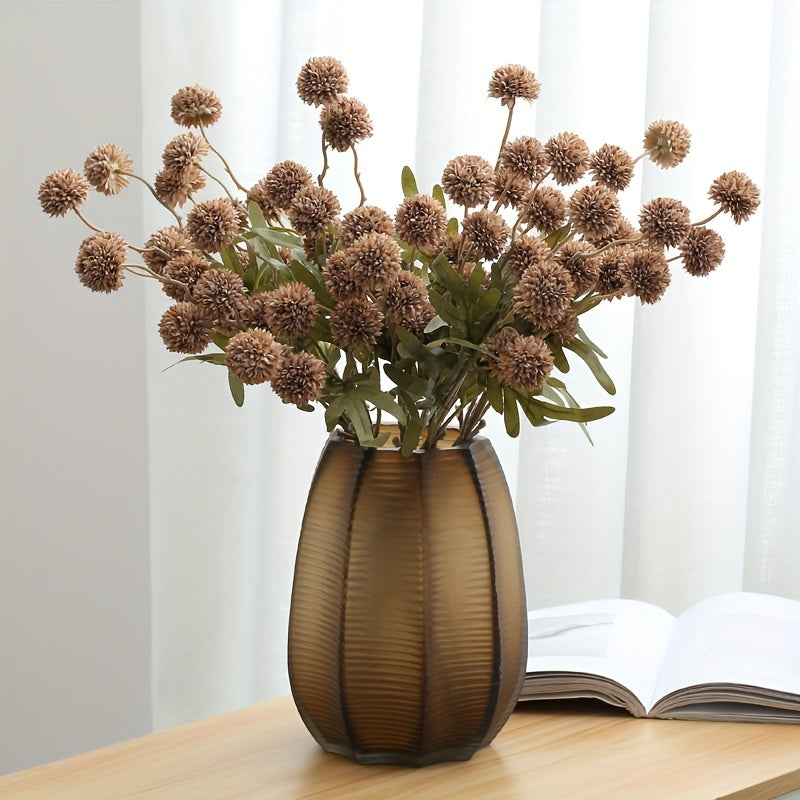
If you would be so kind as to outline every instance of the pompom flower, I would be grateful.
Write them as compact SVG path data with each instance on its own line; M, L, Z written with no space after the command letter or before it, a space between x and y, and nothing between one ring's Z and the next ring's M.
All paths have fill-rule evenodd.
M193 166L178 170L165 167L157 173L154 182L155 193L162 202L170 208L181 207L198 191L204 188L206 184L205 176L197 167Z
M164 279L162 283L162 290L170 297L177 300L191 299L193 289L202 275L210 268L210 264L204 254L198 251L193 251L185 253L180 253L166 263L161 272Z
M427 324L436 313L428 298L427 287L420 277L410 272L402 271L387 288L384 297L384 307L386 320L391 324L401 326L420 336Z
M194 287L193 294L195 302L204 308L217 319L225 318L236 313L243 304L245 299L245 287L241 278L236 274L226 269L210 268L201 275Z
M337 151L343 152L351 148L358 142L371 136L373 131L372 124L365 105L360 101L354 98L346 96L340 96L326 102L320 116L320 125L326 141Z
M620 265L620 271L625 284L626 292L639 298L642 303L649 304L655 303L662 297L670 282L671 278L666 259L661 250L649 248L635 248L631 251L629 260Z
M340 222L339 229L340 241L345 248L366 234L376 232L392 236L394 232L391 219L387 213L379 207L368 205L363 205L345 214Z
M176 226L172 226L158 230L145 241L145 248L142 254L142 258L146 265L155 273L161 274L166 263L181 254L188 253L194 250L194 245L186 231Z
M544 145L545 151L551 174L556 182L561 185L574 184L585 172L589 165L590 151L583 139L571 132L564 132L552 136Z
M739 224L747 219L753 214L760 204L760 194L759 190L749 177L738 171L730 171L719 176L711 185L708 194L714 203L720 206L722 210L730 214L736 224Z
M725 252L725 248L722 237L715 231L702 225L691 229L681 243L679 249L683 266L688 273L694 276L705 276L715 269L722 262Z
M184 87L174 94L171 100L171 116L176 123L184 127L212 126L219 118L222 110L222 105L216 94L211 90L197 85Z
M405 198L398 208L395 217L395 226L398 236L406 243L427 252L440 246L444 237L447 221L445 209L432 196L419 194Z
M513 64L508 64L495 69L490 80L488 92L488 97L500 99L502 105L513 105L516 99L535 100L539 95L541 85L533 73L523 65Z
M43 211L50 216L64 216L69 210L76 210L87 198L90 186L85 176L69 168L51 173L41 183L38 192L38 198Z
M538 331L546 334L560 323L570 308L574 295L574 284L568 271L561 265L553 261L548 261L540 265L528 268L523 274L514 290L513 300L515 310L523 317L531 322Z
M302 338L312 329L319 315L319 307L313 290L301 282L290 282L266 293L262 301L263 316L269 328L278 339L289 340Z
M229 341L225 351L226 363L231 372L239 378L243 383L251 385L267 382L275 375L280 364L282 355L282 349L269 331L256 328L237 333Z
M543 179L548 169L547 157L542 144L532 136L523 136L506 143L503 147L500 154L500 164L515 173L520 174L532 182L537 182Z
M219 198L198 203L188 214L186 220L186 229L192 240L198 248L207 252L216 252L222 250L233 242L242 229L240 210L232 201L226 198Z
M375 344L383 326L384 315L375 303L362 299L350 299L341 301L330 314L330 327L334 342L340 346L349 349L356 349L369 348Z
M650 124L644 136L643 144L650 160L663 168L668 168L678 165L686 156L690 150L691 136L688 130L682 123L672 120L659 120Z
M335 58L322 56L309 59L301 69L296 82L297 93L301 100L309 105L318 106L333 100L338 95L347 91L348 85L348 77L342 63Z
M639 224L640 232L650 244L671 247L678 245L690 230L690 213L688 208L676 199L663 197L653 199L642 206L639 218Z
M606 236L615 231L622 215L616 195L609 189L604 186L595 184L590 184L575 191L570 198L568 205L569 215L573 228L588 239L593 240Z
M95 148L86 158L84 164L84 174L91 185L98 191L106 195L114 195L118 193L128 185L128 177L133 164L131 157L121 148L111 142Z
M567 204L562 192L550 186L543 186L533 189L527 194L521 212L521 221L532 226L544 234L549 234L554 232L562 226L566 217L567 209Z
M213 320L203 308L191 302L181 302L172 306L164 312L159 323L158 330L166 349L171 352L190 354L200 353L207 347L213 334Z
M359 238L344 251L350 274L358 287L361 294L377 294L393 280L401 268L401 251L393 237L383 233L373 232Z
M338 198L329 190L323 187L311 185L307 185L299 190L292 201L288 209L288 215L293 227L305 236L316 237L323 233L326 225L334 220L341 210Z
M462 235L471 256L479 260L491 260L497 258L503 250L510 236L510 229L506 222L499 214L486 210L480 210L465 216L462 227Z
M525 235L516 239L506 251L503 262L508 270L518 279L522 276L523 272L530 267L540 266L549 256L551 251L547 244L539 236Z
M123 282L124 272L123 267L127 251L127 244L121 236L110 232L98 232L89 236L81 243L76 261L75 270L81 283L92 291L109 293L118 290Z
M187 131L171 140L165 147L162 154L162 162L167 170L178 172L198 166L202 160L209 152L209 145L203 138L191 131Z
M285 353L271 379L271 388L285 404L293 404L299 407L306 407L321 397L327 378L326 369L323 362L304 351Z
M630 155L624 150L616 145L604 144L589 157L589 169L595 181L600 184L615 192L622 191L630 185L634 172L634 162Z
M451 159L445 167L442 176L442 186L444 191L452 201L467 208L474 207L486 203L491 196L494 187L495 177L493 168L483 157L472 155L463 155Z

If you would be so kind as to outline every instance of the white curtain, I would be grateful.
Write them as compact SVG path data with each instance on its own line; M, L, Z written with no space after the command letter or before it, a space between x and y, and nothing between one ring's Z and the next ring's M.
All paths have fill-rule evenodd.
M798 124L792 32L799 33L796 4L715 0L494 2L430 0L425 2L239 3L144 3L144 47L161 55L145 61L145 129L154 162L167 131L163 112L170 93L188 81L211 85L225 99L226 111L214 134L250 182L279 160L291 158L319 168L316 115L294 96L294 78L308 56L338 56L351 74L351 92L368 104L377 134L359 150L369 199L393 211L399 199L399 169L412 163L422 187L433 186L451 156L469 152L494 157L504 121L500 108L485 96L488 77L500 63L525 63L544 84L539 101L515 115L513 134L533 133L541 139L563 130L577 131L594 147L613 141L637 154L645 124L660 118L680 119L694 135L690 158L671 172L646 163L636 184L624 194L625 212L634 219L640 202L659 195L680 196L699 220L712 210L706 193L712 180L729 168L745 171L763 188L765 203L756 219L740 227L723 218L717 226L727 243L727 257L716 275L697 280L676 269L666 299L651 308L620 300L591 313L584 326L609 354L609 369L617 382L616 415L591 427L593 446L568 423L524 431L518 442L507 439L498 420L488 423L517 502L530 607L602 596L632 595L677 611L708 594L744 588L797 596L797 434L795 420L797 287L792 261L797 205L790 176L798 176L793 134ZM323 436L321 422L283 407L267 393L250 392L244 411L231 408L221 376L185 366L150 383L153 512L155 719L159 726L286 690L283 657L292 557L303 499ZM584 404L607 402L590 375L576 367L570 386ZM347 160L333 164L333 180L346 208L357 202ZM175 462L181 451L193 451L188 471ZM159 343L153 339L152 359L164 364ZM161 298L153 298L152 319L162 310Z
M525 63L542 82L541 98L516 112L512 135L576 131L594 148L611 141L637 155L646 124L661 117L681 120L692 132L692 151L683 164L667 172L645 162L625 196L622 209L634 220L641 201L662 195L681 197L697 220L712 211L706 192L712 180L730 168L746 172L762 188L763 204L754 218L740 227L724 216L714 221L728 248L722 266L708 278L695 279L676 269L664 301L644 308L627 299L606 304L585 317L586 332L608 352L608 369L617 384L616 414L590 426L593 445L568 422L524 431L518 440L509 440L497 419L487 427L504 465L518 511L530 607L619 594L656 602L676 613L706 595L742 588L800 597L800 520L798 514L800 363L798 184L800 177L800 56L800 5L792 0L380 0L140 0L140 14L142 171L154 175L164 143L174 134L168 102L176 89L195 82L217 91L225 110L210 135L244 184L253 183L278 161L289 158L320 169L317 113L296 98L293 85L301 65L312 55L335 55L349 71L350 92L368 105L376 133L358 151L369 201L392 212L400 200L400 168L412 164L421 187L432 187L452 156L471 152L493 160L506 118L497 101L485 97L490 74L501 63ZM285 643L293 559L306 491L325 436L321 413L306 415L282 404L267 390L249 390L244 408L234 408L222 369L196 364L173 365L155 331L166 301L156 288L148 287L138 335L145 342L150 561L149 574L152 726L158 728L223 711L287 691ZM330 184L347 208L358 202L347 156L334 154ZM572 392L584 406L610 400L578 364L568 378ZM170 222L144 197L142 236ZM87 106L87 94L71 88L75 108ZM73 242L60 260L71 264Z

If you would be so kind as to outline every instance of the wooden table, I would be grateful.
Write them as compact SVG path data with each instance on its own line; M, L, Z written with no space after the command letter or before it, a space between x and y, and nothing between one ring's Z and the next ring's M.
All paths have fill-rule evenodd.
M225 798L356 800L471 798L498 800L505 798L635 800L711 800L715 798L764 800L800 787L800 726L631 719L626 713L598 704L579 701L522 704L490 747L482 749L468 762L444 764L418 769L389 766L360 766L344 758L324 753L307 734L289 698L279 698L231 713L154 734L0 778L0 797L4 800L122 800L126 798L167 798L171 800L211 800Z

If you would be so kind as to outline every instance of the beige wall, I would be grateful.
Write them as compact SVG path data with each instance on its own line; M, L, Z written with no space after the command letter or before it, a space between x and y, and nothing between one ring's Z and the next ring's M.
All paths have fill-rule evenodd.
M140 92L139 5L137 1L0 0L0 160L3 337L0 391L0 721L0 774L150 730L150 612L148 574L147 437L144 375L143 294L139 285L113 296L92 296L78 282L72 269L78 245L87 232L75 217L50 220L39 209L36 194L41 179L56 168L81 168L85 155L98 144L115 140L134 153L140 150L139 99ZM116 197L112 214L131 225L121 234L141 239L140 194ZM104 204L99 196L86 204L87 214L104 224Z

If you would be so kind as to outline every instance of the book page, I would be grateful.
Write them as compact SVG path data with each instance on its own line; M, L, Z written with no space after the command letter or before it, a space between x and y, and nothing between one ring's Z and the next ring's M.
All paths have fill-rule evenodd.
M750 685L789 693L800 693L800 602L779 597L752 593L733 593L707 599L690 608L678 618L660 676L655 689L654 700L684 687L710 683Z
M638 601L622 599L610 599L572 604L528 612L528 650L527 673L546 672L569 672L595 674L612 680L626 687L648 708L675 620L672 616L660 608Z

